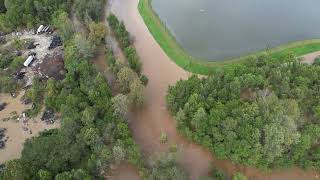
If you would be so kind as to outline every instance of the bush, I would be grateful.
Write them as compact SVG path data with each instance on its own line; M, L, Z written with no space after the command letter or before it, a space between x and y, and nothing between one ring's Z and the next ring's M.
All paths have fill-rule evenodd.
M1 53L0 58L0 69L4 69L8 67L11 63L13 60L13 56L11 54L7 54L3 55Z
M15 72L18 71L23 67L24 59L23 57L15 57L11 63L9 68L11 72Z
M141 81L144 86L147 86L149 81L150 80L146 77L148 76L142 75L141 74L140 79Z
M129 63L131 69L133 69L136 73L140 74L142 66L138 55L136 51L132 46L132 44L130 41L129 32L127 31L125 26L123 22L120 22L114 14L110 14L112 15L109 15L108 20L109 24L117 39L120 45L120 46L124 53Z
M136 51L133 47L127 47L126 49L125 47L125 52L124 52L128 60L130 68L134 70L135 72L139 74L141 71L142 64L140 63L139 58Z
M239 172L238 172L233 176L232 180L247 180L247 177L245 176Z

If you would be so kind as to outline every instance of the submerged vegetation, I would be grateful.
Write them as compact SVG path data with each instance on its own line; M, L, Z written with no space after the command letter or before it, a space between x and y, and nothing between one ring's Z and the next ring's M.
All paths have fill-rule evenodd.
M241 63L245 61L252 56L258 56L266 52L270 53L270 56L275 58L282 57L289 53L299 56L316 51L320 51L320 40L310 40L298 42L291 43L287 45L281 46L263 51L240 57L232 59L227 59L223 61L219 60L220 61L215 60L214 62L208 62L208 60L198 59L191 56L182 48L166 27L152 8L151 1L153 0L140 0L138 8L140 13L144 20L144 21L150 32L166 54L179 66L188 71L199 74L209 75L221 70L223 66L228 65L235 63Z
M125 55L127 59L131 69L135 71L136 73L140 74L142 66L142 65L136 51L134 47L132 47L132 43L130 39L130 36L123 22L120 22L117 17L113 14L112 14L108 17L108 21L112 30L113 30L122 50L123 50L124 54Z
M194 76L185 81L181 81L168 89L167 103L170 110L175 117L178 130L187 137L203 145L209 149L220 159L229 159L237 163L264 169L282 167L291 167L295 165L305 168L320 169L320 162L319 155L320 151L319 142L320 127L319 123L320 95L320 66L316 65L312 66L300 63L298 59L292 56L286 58L274 60L268 56L261 56L246 61L235 68L227 68L205 79L200 79Z

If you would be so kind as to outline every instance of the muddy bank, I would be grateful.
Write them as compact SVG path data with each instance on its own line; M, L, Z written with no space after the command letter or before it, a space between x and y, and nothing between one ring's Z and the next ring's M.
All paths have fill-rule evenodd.
M25 140L36 135L40 132L46 129L59 128L59 121L52 125L48 125L44 122L41 121L41 115L28 121L27 126L24 125L22 121L11 120L7 121L2 121L4 119L12 117L12 112L16 112L17 115L21 115L22 112L32 107L29 105L25 105L21 103L20 99L23 95L22 91L17 98L13 98L8 94L0 94L0 102L5 102L8 104L4 110L0 111L0 127L7 129L6 133L6 137L9 137L7 142L5 144L5 148L0 150L0 164L13 159L19 158L21 154ZM26 126L28 130L24 129Z
M309 64L313 64L316 58L320 56L320 51L319 51L312 53L304 55L305 56L301 56L302 60L302 62Z
M112 176L108 176L107 175L106 180L140 180L140 175L139 177L138 171L135 167L127 163L123 162L122 162L114 171Z

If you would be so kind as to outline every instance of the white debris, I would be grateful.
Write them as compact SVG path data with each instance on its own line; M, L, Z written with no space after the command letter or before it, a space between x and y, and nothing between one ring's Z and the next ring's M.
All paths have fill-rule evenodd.
M41 33L43 31L44 27L43 25L40 25L38 29L37 30L37 34Z
M24 63L24 66L27 67L28 67L33 60L34 60L34 56L32 55L28 57Z
M53 53L52 51L48 51L48 48L50 45L52 37L52 35L42 34L33 34L29 32L28 33L24 33L21 37L20 35L20 39L30 39L35 42L33 43L38 45L36 47L36 48L32 50L36 55L37 60L33 62L32 66L35 67L39 62L40 64L47 54ZM26 56L30 55L29 54L29 52L27 51L23 54Z

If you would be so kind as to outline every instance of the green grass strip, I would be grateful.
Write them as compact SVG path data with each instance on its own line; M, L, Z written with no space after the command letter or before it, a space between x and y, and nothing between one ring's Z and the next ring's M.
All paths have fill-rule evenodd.
M257 56L266 52L272 56L270 57L278 58L286 55L291 53L296 56L302 56L302 55L317 51L320 51L320 39L308 40L289 43L289 44L258 52L236 58L231 59L219 60L220 61L215 60L208 62L208 60L200 59L193 57L183 50L183 49L169 31L152 8L151 1L153 0L140 0L138 7L140 13L146 25L153 36L158 43L167 55L178 65L184 69L191 72L199 74L208 75L226 65L243 62L246 59L252 56Z

